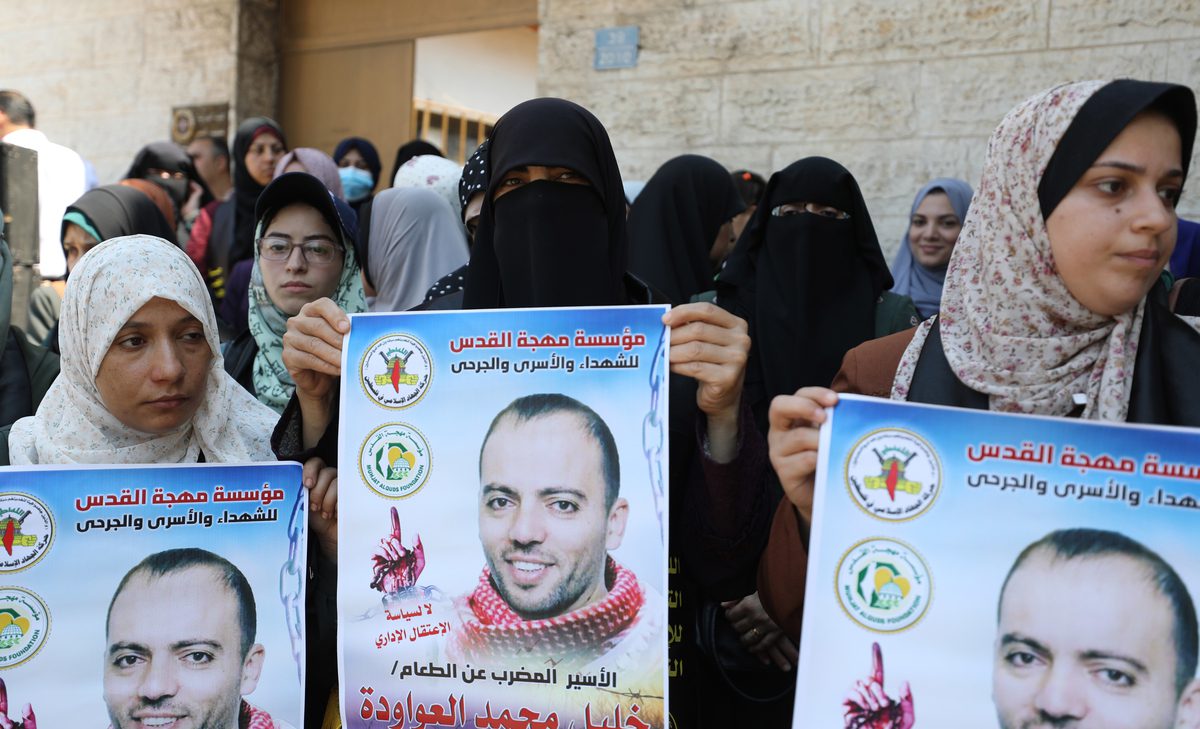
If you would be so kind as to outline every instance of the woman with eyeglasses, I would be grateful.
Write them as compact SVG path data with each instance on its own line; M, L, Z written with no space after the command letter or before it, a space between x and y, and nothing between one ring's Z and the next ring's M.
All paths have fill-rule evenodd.
M289 318L297 314L305 304L325 297L334 300L345 312L356 313L366 310L359 265L353 249L357 231L355 215L347 204L333 196L321 181L305 172L283 174L265 188L256 206L256 239L249 297L249 329L230 344L225 359L226 371L263 403L281 413L296 387L283 363L283 338Z

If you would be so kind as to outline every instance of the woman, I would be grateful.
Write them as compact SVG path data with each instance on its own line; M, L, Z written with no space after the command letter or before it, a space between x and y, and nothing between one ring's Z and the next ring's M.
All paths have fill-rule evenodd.
M375 297L369 309L375 312L405 311L421 303L426 290L442 275L467 263L467 245L461 224L443 198L432 190L417 188L393 188L382 192L373 200L368 219L361 228L357 247L361 259L365 294Z
M235 263L253 256L255 229L255 204L262 191L272 180L276 164L287 148L282 130L276 122L264 117L253 117L242 123L236 133L233 152L234 170L234 193L231 199L207 206L198 217L187 246L187 253L205 276L214 302L218 302L225 297L225 280Z
M862 345L849 353L832 389L911 401L1052 416L1190 426L1200 426L1200 389L1195 386L1194 364L1200 360L1200 334L1167 308L1167 291L1159 277L1174 247L1177 203L1191 157L1196 126L1195 98L1189 88L1168 84L1124 80L1065 84L1030 98L1008 114L992 136L982 178L947 272L940 314L914 330ZM804 570L818 427L837 400L834 391L809 386L771 404L770 458L788 497L780 506L760 568L759 586L766 608L792 636L799 633L804 597Z
M866 204L851 173L836 162L819 156L799 160L772 176L757 209L718 278L718 303L749 322L753 342L746 375L746 393L761 432L766 432L767 409L773 396L793 392L804 383L830 383L846 351L865 341L914 326L918 321L910 299L887 292L892 283Z
M339 169L336 162L322 151L313 148L299 147L288 152L281 157L276 164L273 179L290 172L305 172L319 179L335 197L345 200Z
M187 236L201 208L213 201L213 196L195 169L191 159L183 148L169 140L146 145L138 152L125 175L125 179L147 179L162 188L168 195L174 206L181 236Z
M12 464L241 462L273 460L267 438L276 418L269 408L260 405L223 372L215 319L202 280L183 252L168 241L145 234L110 239L93 249L76 263L64 298L61 321L62 371L35 414L14 423L7 445Z
M381 170L381 161L376 148L370 141L360 137L349 137L339 142L334 151L333 160L338 166L338 172L341 179L346 201L352 206L357 214L361 214L362 206L370 200L380 178Z
M697 155L683 155L667 162L655 172L632 205L628 218L631 270L659 290L674 304L688 303L695 295L714 289L713 277L730 246L732 237L731 220L745 208L727 171L716 161Z
M465 228L469 250L473 246L480 215L489 180L487 172L489 141L485 139L475 151L464 166L458 189L461 218ZM460 293L464 288L468 264L464 264L458 268L443 275L435 281L425 294L422 306L431 305L436 299L451 296L461 299Z
M64 214L61 231L61 238L68 276L82 256L101 242L110 238L139 234L156 236L175 244L174 229L162 214L162 210L147 193L127 184L128 180L116 185L108 185L91 189L69 206ZM59 349L57 326L60 314L61 300L58 293L50 287L43 287L36 290L31 298L31 310L38 312L39 325L47 328L43 344L57 353Z
M432 144L421 139L414 139L400 146L397 150L392 172L387 179L394 181L402 165L414 157L424 155L430 155L438 157L444 157L442 151Z
M891 292L912 298L922 320L938 313L947 266L967 213L973 193L969 183L953 178L936 178L920 189L914 199L910 213L910 225L902 240L892 268L895 283Z
M335 300L344 311L355 313L366 310L363 291L353 245L353 212L342 202L335 199L323 182L305 173L286 173L271 183L258 200L258 235L250 287L249 329L230 344L225 360L226 371L249 392L277 412L282 412L296 387L282 360L283 337L289 317L296 315L304 304L325 297Z

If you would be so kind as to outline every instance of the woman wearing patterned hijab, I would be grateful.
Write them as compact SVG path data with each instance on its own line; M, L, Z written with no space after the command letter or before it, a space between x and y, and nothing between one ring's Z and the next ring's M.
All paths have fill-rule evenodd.
M1200 359L1200 336L1190 322L1168 309L1167 290L1160 276L1175 246L1177 203L1191 158L1197 118L1194 95L1184 86L1119 79L1061 85L1026 100L1007 115L992 136L979 187L948 267L940 314L910 331L864 344L848 353L833 390L941 405L1107 421L1200 427L1200 390L1193 370ZM788 498L780 505L760 568L759 586L765 607L792 636L798 634L804 598L804 563L818 425L824 418L820 408L836 405L836 394L828 389L807 387L772 404L772 460Z
M284 173L266 188L258 202L257 242L253 252L255 261L250 284L249 330L233 341L226 355L226 370L244 387L277 412L281 412L293 393L295 385L282 360L283 336L287 329L287 320L309 302L327 296L348 313L364 312L366 308L359 267L352 242L356 235L353 210L332 195L321 181L306 173Z
M60 324L62 371L35 414L14 423L8 443L12 464L108 463L112 464L273 461L268 439L276 414L250 397L224 371L215 318L200 274L180 249L165 240L144 234L110 239L93 249L75 265L64 299ZM161 339L177 343L174 347L158 345Z

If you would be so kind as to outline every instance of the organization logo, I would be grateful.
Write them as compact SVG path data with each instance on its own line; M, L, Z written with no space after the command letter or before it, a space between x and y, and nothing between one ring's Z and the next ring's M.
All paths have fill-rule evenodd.
M941 490L942 476L940 461L927 441L908 431L888 428L875 431L862 438L852 449L845 466L846 485L852 499L867 513L882 520L898 522L915 518L931 507Z
M860 542L847 551L839 563L835 579L838 596L842 608L851 619L869 630L886 633L903 631L918 622L926 612L932 597L932 579L927 567L915 549L899 541L883 538L874 538Z
M412 426L402 423L390 423L377 428L366 438L360 452L360 473L364 482L378 494L387 498L402 498L412 495L422 487L429 476L431 461L428 443L422 434Z
M0 587L0 670L17 666L31 659L45 643L50 627L50 615L42 599L33 592L17 587Z
M32 566L42 559L49 550L54 538L55 526L50 510L42 501L28 494L16 492L0 493L0 574L20 571Z
M360 380L366 394L377 404L390 409L403 409L415 404L424 396L432 378L432 360L429 352L419 339L407 334L391 334L376 340L366 351L360 363Z

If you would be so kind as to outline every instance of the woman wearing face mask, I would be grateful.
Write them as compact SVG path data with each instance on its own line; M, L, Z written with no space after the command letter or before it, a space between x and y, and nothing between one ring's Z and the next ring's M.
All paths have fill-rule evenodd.
M659 168L646 184L632 205L628 218L631 269L674 303L687 303L695 295L714 289L714 275L728 248L732 237L732 219L745 208L728 172L714 160L697 155L683 155L669 161Z
M265 404L280 413L290 398L295 386L282 361L282 339L288 318L297 314L305 303L327 297L336 302L344 311L355 313L366 310L358 264L352 243L356 231L349 206L334 197L321 181L306 173L287 173L276 179L264 191L258 202L258 233L250 286L249 329L231 343L225 357L226 371Z
M362 206L371 200L381 172L381 161L376 148L370 141L360 137L349 137L338 143L333 155L333 159L337 165L346 200L354 209L356 213L361 213Z
M1200 393L1193 370L1200 359L1200 334L1167 307L1167 290L1160 277L1175 244L1177 203L1191 158L1196 127L1195 97L1185 86L1128 80L1064 84L1032 97L1010 111L992 136L980 183L947 271L940 314L911 331L865 344L848 354L831 390L808 386L771 404L770 458L787 495L777 512L758 578L764 604L792 636L798 634L804 599L804 562L811 509L818 426L843 391L908 401L1051 416L1189 426L1200 426Z
M255 204L263 189L272 180L276 164L286 151L286 141L279 124L265 117L252 117L238 127L233 146L234 192L229 200L208 205L198 217L187 247L188 254L205 276L214 302L218 303L224 298L226 280L236 262L252 257L254 248Z
M973 192L969 184L954 178L936 178L917 191L910 213L910 225L902 240L892 268L895 283L891 292L912 298L922 320L938 313L946 270L954 247L966 216Z

